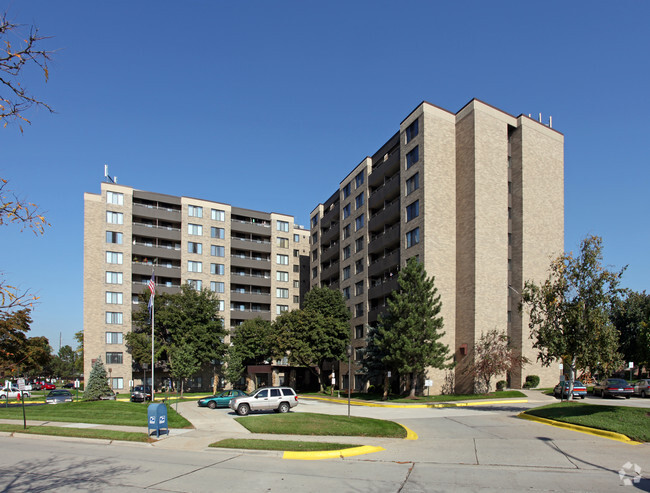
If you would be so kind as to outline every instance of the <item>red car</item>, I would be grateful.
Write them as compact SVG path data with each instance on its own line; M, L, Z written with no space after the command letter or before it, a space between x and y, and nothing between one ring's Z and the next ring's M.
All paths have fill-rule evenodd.
M45 390L53 390L57 387L55 385L51 383L47 383L43 382L42 385L42 389Z

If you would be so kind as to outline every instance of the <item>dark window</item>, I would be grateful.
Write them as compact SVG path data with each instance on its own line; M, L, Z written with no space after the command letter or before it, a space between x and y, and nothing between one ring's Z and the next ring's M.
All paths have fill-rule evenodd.
M407 222L419 216L419 200L416 200L416 201L406 207L406 220Z
M406 180L406 195L408 195L419 188L419 173L415 173L413 176Z
M411 166L419 161L419 146L414 147L408 154L407 152L406 159L406 169L409 169Z
M270 389L271 393L271 397L279 397L281 396L280 389Z
M414 137L418 135L419 131L419 120L415 120L406 130L406 143L410 142Z

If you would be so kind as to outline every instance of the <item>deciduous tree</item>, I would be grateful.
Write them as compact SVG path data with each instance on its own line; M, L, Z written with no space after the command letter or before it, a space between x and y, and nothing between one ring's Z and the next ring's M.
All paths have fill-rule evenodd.
M642 367L650 365L650 296L644 292L640 293L632 291L627 291L623 299L614 304L611 315L611 319L619 334L620 351L626 361L634 363L639 373Z
M514 350L508 346L508 338L506 334L495 329L482 333L479 339L475 344L470 355L472 362L465 371L475 378L475 390L479 393L486 393L491 391L491 379L499 375L503 375L509 372L516 367L522 367L530 361L525 357L516 355Z
M272 329L271 322L260 318L256 318L251 320L247 320L237 327L231 335L230 342L226 357L227 364L225 372L226 379L234 385L244 376L245 372L246 366L263 363L269 361L273 358L273 350L271 346L271 333Z
M566 253L551 262L549 278L541 284L528 280L522 293L521 307L528 310L533 347L538 350L538 359L545 367L558 360L568 362L570 383L568 396L572 396L572 386L577 370L602 368L606 373L616 369L622 362L618 349L618 334L609 317L611 305L618 299L621 291L618 287L623 270L616 272L602 267L602 238L595 236L589 236L581 242L579 254Z

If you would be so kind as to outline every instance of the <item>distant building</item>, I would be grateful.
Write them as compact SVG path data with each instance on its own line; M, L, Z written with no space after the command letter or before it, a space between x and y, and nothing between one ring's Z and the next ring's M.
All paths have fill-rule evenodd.
M397 275L410 257L417 257L434 281L441 297L445 336L442 341L449 346L456 362L455 385L458 391L471 390L471 383L461 372L471 358L471 349L483 332L493 329L506 330L515 349L534 363L509 375L509 386L520 388L527 374L540 375L543 387L557 383L558 367L544 368L538 365L529 335L527 315L519 313L518 306L524 281L546 279L551 256L562 254L564 238L563 134L526 116L513 116L475 99L454 114L424 101L401 122L399 130L375 154L365 158L341 180L338 189L311 212L310 284L341 290L352 314L351 329L354 362L352 388L363 389L367 378L358 371L368 327L377 323L378 315L385 311L387 298L397 287ZM432 393L440 391L446 374L432 370L427 377L433 381ZM339 365L338 384L345 389L349 383L347 363Z
M132 311L138 307L138 295L142 293L155 271L156 292L178 292L182 284L188 283L198 289L207 288L217 293L225 327L232 330L244 321L258 317L272 321L282 312L299 308L302 297L308 289L308 231L295 224L293 216L248 210L213 201L148 192L112 183L101 183L101 194L84 194L84 375L89 376L94 359L101 357L109 373L112 387L116 392L129 392L129 381L141 382L144 374L141 368L134 368L125 344L125 335L132 330L131 321ZM281 368L275 368L272 376L270 366L255 369L265 384L282 383L285 377ZM193 388L208 389L213 383L206 374L189 383ZM164 373L156 373L156 387L164 386ZM147 377L150 384L150 369Z

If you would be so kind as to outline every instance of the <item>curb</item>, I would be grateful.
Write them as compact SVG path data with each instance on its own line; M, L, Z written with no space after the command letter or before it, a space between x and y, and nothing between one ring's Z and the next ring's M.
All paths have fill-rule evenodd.
M400 423L396 423L399 425L404 428L407 432L407 436L403 439L408 440L416 440L418 439L418 435L412 430Z
M345 449L328 451L306 452L302 452L284 451L282 458L284 459L299 460L317 460L349 457L383 451L386 449L378 446L361 446Z
M516 417L547 425L579 432L617 441L631 445L639 445L642 443L631 439L625 435L618 433L564 422L539 417L522 412Z
M488 405L503 404L528 403L528 399L522 399L496 400L450 403L428 404L386 404L374 402L367 402L351 401L350 404L356 406L394 408L409 408L413 409L434 408L465 407ZM347 404L347 399L336 399L312 396L304 396L299 399L309 399L342 404Z

